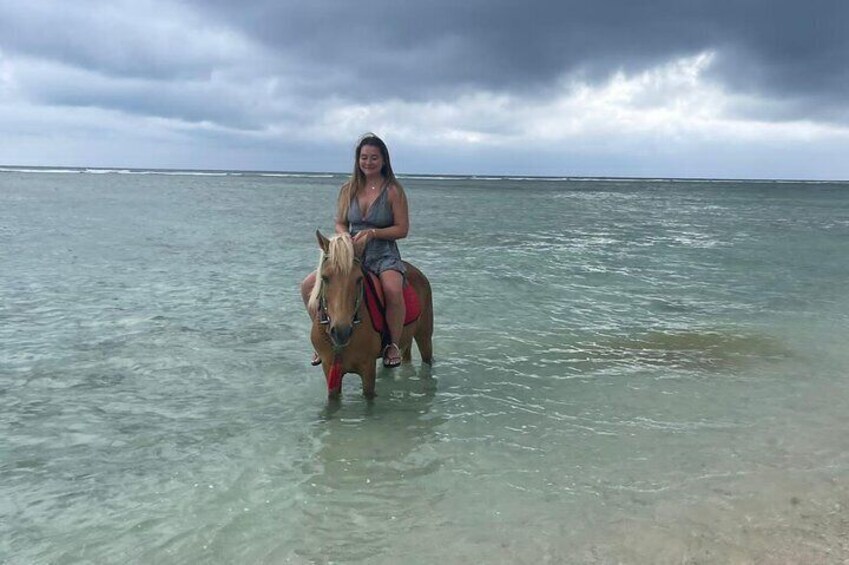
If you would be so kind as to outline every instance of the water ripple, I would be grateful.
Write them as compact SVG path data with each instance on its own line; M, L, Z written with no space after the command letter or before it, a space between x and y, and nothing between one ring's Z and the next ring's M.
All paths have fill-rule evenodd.
M707 539L733 539L743 516L794 525L806 523L786 500L790 485L815 501L831 500L849 466L844 436L821 431L847 428L846 286L849 233L845 186L637 181L406 179L414 228L402 251L429 275L435 292L435 367L379 371L375 402L364 401L356 376L345 378L341 403L328 403L321 371L309 366L309 330L296 285L317 260L314 231L329 215L341 177L50 175L6 172L0 198L0 384L2 551L22 563L83 562L401 562L413 555L449 562L626 561L623 538L650 557L693 538L674 524L695 524L706 509L729 508L727 519L697 530ZM628 524L652 524L670 534L652 546L652 536L628 534ZM817 522L833 531L833 515L821 512ZM742 502L758 497L769 502L755 509Z

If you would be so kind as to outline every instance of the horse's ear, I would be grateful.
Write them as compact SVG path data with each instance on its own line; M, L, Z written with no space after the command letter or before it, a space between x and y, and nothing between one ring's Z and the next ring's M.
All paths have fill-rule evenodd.
M316 236L320 247L326 255L328 251L329 245L329 240L319 231L321 230L316 230Z

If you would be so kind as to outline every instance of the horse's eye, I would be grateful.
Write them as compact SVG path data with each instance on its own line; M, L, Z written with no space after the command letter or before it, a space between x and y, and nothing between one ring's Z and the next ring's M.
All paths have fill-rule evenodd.
M363 281L363 277L361 276L357 278L356 283L357 284L361 284Z
M321 278L322 282L326 284L329 283L329 277L324 275L322 275Z

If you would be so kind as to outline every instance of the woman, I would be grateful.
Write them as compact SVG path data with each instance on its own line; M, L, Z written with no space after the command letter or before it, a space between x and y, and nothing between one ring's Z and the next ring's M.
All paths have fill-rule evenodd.
M370 133L361 137L356 147L354 169L351 178L342 186L338 197L335 227L337 233L350 233L355 243L364 242L363 265L379 276L384 292L387 322L391 343L383 350L383 363L385 367L397 367L401 362L401 353L397 344L401 336L405 314L405 306L402 293L405 271L396 242L407 236L409 225L408 210L406 196L392 169L388 150L384 142L374 134ZM302 298L307 305L310 292L315 282L315 272L305 279L301 286ZM314 354L313 365L321 364Z

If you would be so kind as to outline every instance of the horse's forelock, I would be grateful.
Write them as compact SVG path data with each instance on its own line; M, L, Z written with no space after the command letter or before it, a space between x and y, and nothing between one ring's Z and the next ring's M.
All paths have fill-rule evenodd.
M330 262L329 267L343 275L349 274L353 267L355 258L353 243L351 237L346 234L340 234L330 239L329 243L327 256L326 260Z
M318 307L319 298L322 292L322 270L325 266L333 271L337 271L340 275L347 276L352 271L355 255L353 244L351 237L346 234L340 234L329 239L328 248L327 253L322 252L319 259L319 263L316 272L316 279L308 301L309 308L316 311Z

